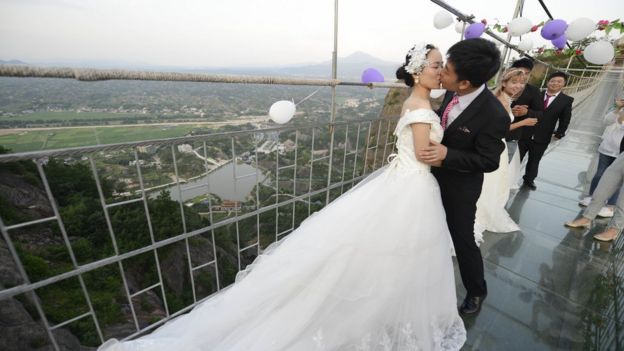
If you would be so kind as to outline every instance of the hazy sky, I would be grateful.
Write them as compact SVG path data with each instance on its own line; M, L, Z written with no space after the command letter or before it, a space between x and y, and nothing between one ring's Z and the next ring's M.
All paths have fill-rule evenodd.
M0 0L0 60L16 59L33 63L71 62L76 63L108 62L122 64L157 65L195 67L238 66L266 66L324 61L330 59L333 46L333 0L63 0ZM440 31L433 27L432 18L441 8L427 0L339 0L339 56L345 56L356 51L363 51L388 61L399 62L414 42L425 41L435 43L444 50L460 38L452 26ZM594 20L624 18L624 0L573 1L569 0L544 0L554 17L571 21L579 17L588 17ZM447 0L448 4L462 11L493 22L496 18L505 23L511 19L516 0ZM535 23L548 19L537 0L525 0L524 15ZM543 42L538 32L530 34L535 42Z

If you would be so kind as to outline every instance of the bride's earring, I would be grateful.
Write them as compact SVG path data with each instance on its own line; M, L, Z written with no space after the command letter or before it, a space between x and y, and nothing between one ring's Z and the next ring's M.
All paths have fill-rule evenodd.
M414 78L414 85L418 85L419 83L419 75L416 75Z

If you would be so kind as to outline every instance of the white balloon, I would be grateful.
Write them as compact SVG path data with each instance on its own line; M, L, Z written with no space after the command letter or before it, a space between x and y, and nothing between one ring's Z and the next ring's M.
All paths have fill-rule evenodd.
M530 51L533 47L533 42L530 38L526 37L525 37L518 43L517 47L519 50L526 51Z
M463 33L464 29L464 23L460 21L455 24L455 31L460 34Z
M446 11L442 10L442 11L437 12L434 17L434 27L438 29L442 29L447 27L453 23L453 17Z
M508 25L508 29L509 33L513 36L520 36L530 31L532 26L532 22L529 19L521 17L520 17L513 19Z
M605 64L609 62L613 59L615 54L615 50L612 44L606 41L596 41L587 46L584 50L583 56L588 62L599 65Z
M596 22L588 18L583 17L576 19L569 24L566 30L565 34L567 39L573 41L578 41L584 39L596 29Z
M296 106L293 102L286 100L276 101L270 108L269 113L270 118L276 123L281 124L286 123L290 121L294 115L296 110Z

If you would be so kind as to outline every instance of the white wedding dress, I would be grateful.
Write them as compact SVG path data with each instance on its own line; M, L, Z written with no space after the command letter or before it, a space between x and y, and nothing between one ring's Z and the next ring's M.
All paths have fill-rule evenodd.
M485 230L497 233L506 233L520 230L519 226L515 223L506 210L505 207L509 198L511 186L520 169L518 149L514 154L511 165L510 163L506 144L504 139L505 148L501 154L498 169L493 172L488 173L484 173L484 179L481 194L477 202L477 207L474 230L475 240L479 246L483 241L483 233ZM509 114L512 121L513 121L513 115Z
M420 122L431 123L431 139L440 141L443 133L438 117L430 110L420 109L406 113L399 121L396 130L398 152L389 164L371 175L355 187L303 222L300 227L280 242L270 247L239 275L231 287L206 300L189 313L172 320L149 335L130 341L109 340L98 349L107 351L170 350L200 351L361 350L405 351L410 350L459 350L465 342L466 332L457 310L454 273L450 251L450 237L440 196L440 189L428 166L416 160L410 123Z

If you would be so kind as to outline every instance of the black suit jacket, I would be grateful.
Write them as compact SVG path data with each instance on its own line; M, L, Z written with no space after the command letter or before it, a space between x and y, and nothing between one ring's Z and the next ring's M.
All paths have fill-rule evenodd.
M518 105L528 105L528 111L526 115L514 117L513 124L527 118L541 118L543 113L543 103L542 94L538 88L532 85L527 84L518 99L512 102L511 107ZM522 135L526 127L518 128L512 131L508 131L506 139L509 140L517 140L522 139Z
M509 129L510 121L509 116L498 99L486 88L476 98L445 130L442 142L448 149L447 155L440 168L434 168L435 176L456 175L460 173L466 176L476 176L482 179L482 173L492 172L498 168L501 154L505 147L503 139ZM438 112L440 116L454 95L448 91Z
M561 92L560 92L543 112L543 116L539 119L538 124L532 127L523 127L522 140L532 140L537 143L545 144L549 143L554 132L559 138L564 136L570 122L571 116L572 104L575 99ZM541 92L540 97L543 107L543 101L545 96L545 92ZM555 133L555 128L558 122L557 130Z

